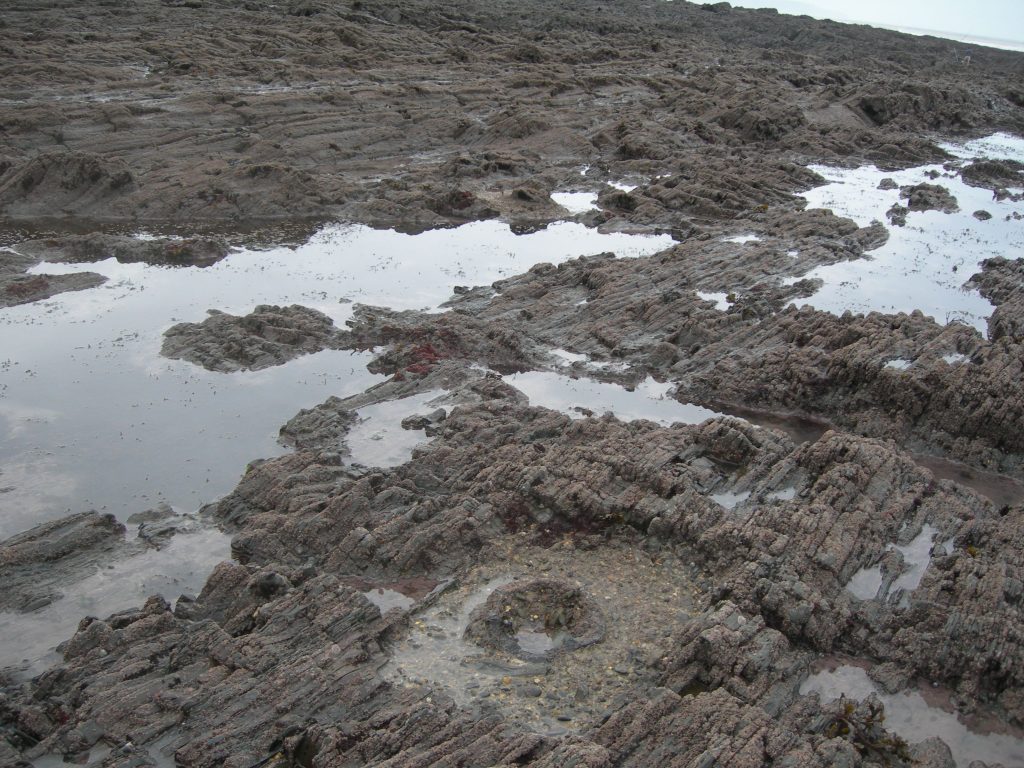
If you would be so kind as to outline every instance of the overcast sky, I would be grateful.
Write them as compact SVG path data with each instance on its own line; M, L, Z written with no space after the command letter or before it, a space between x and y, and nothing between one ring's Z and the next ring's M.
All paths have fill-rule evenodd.
M784 13L806 14L819 18L830 18L837 21L852 21L882 26L915 28L947 33L951 37L975 36L1024 43L1024 0L857 0L853 2L845 0L732 0L731 5L746 7L774 7Z

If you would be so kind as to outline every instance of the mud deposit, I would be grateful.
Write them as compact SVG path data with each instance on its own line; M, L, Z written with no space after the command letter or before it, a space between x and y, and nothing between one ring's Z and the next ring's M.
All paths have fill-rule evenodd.
M18 0L0 10L0 749L0 766L303 768L458 766L910 766L974 768L1024 765L1024 54L772 13L684 3L262 2L219 0L48 3Z

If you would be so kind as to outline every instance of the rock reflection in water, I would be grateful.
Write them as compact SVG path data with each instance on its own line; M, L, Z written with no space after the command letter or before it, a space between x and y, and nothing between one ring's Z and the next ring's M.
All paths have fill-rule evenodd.
M858 666L842 665L834 669L821 671L808 678L800 687L800 693L804 695L815 693L828 702L843 696L862 700L874 692L885 707L885 727L911 743L916 743L932 737L939 737L949 746L958 768L967 768L972 761L980 760L990 764L1001 763L1005 766L1024 766L1024 740L1013 735L994 733L983 734L970 730L952 713L930 706L920 692L910 691L893 694L883 693L873 684L865 670Z
M153 549L117 562L63 589L63 598L31 613L0 613L0 667L11 666L29 673L39 673L53 658L53 648L71 636L82 617L88 615L102 617L143 604L148 596L158 594L171 601L183 593L198 594L214 566L221 561L230 560L230 538L216 529L208 528L199 531L175 536L159 550Z
M408 417L437 409L445 394L444 390L432 390L418 395L366 406L357 410L358 421L349 431L345 440L351 452L351 462L362 466L387 468L402 464L410 459L415 448L428 442L429 438L423 429L407 429L402 427L402 421Z
M12 477L17 466L32 466L45 456L49 474L61 480L48 485L49 508L27 510L16 484L0 475L0 487L16 486L0 498L0 537L22 530L50 516L92 507L125 517L160 500L191 510L229 491L250 460L278 455L284 450L276 443L277 429L300 408L311 407L332 394L342 397L359 392L384 378L366 371L371 354L327 351L297 359L279 368L225 375L158 357L164 329L177 322L202 320L210 308L244 316L257 304L300 304L327 314L338 326L352 316L351 300L400 309L435 307L449 298L456 284L483 284L524 271L539 261L558 263L574 257L612 251L625 258L653 253L672 244L671 237L600 233L577 224L559 223L522 237L500 222L480 222L448 230L433 230L414 235L359 226L328 226L299 248L241 249L208 268L170 268L108 260L81 264L45 263L34 269L51 273L99 272L109 279L104 286L0 311L5 360L0 369L0 432L0 469Z
M893 581L886 592L895 594L900 590L904 590L898 606L905 608L909 606L909 595L920 583L931 560L931 553L935 539L939 531L929 524L925 524L918 535L906 545L888 544L887 551L897 550L901 553L904 565L903 570ZM883 584L883 575L880 565L862 569L853 575L846 587L857 599L866 600L875 598Z
M712 410L693 404L679 403L668 394L674 386L669 383L660 383L648 378L630 390L616 384L567 377L556 373L533 371L506 376L505 380L528 396L532 405L558 410L576 419L589 415L599 416L607 412L624 421L646 419L666 426L675 423L695 424L722 415Z

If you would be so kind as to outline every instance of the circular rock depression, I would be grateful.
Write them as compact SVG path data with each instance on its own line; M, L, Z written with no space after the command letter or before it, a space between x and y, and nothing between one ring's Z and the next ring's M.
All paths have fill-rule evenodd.
M546 661L558 654L572 651L601 641L605 633L604 617L596 602L577 587L555 579L532 579L506 585L495 590L486 601L471 612L464 638L482 647L499 651L526 661Z

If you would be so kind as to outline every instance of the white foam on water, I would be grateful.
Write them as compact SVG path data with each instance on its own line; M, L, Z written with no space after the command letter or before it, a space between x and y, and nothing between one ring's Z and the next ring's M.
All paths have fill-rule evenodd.
M576 379L551 372L526 372L506 376L504 380L526 394L532 405L560 411L573 418L585 418L584 409L598 416L608 412L623 421L646 419L665 426L675 423L696 424L722 414L697 405L680 403L668 395L673 385L659 383L650 378L638 384L632 392L617 384L600 382L587 379Z
M638 185L632 185L621 182L607 182L608 186L609 186L625 193L629 193L636 189Z
M550 349L550 353L560 360L562 363L571 365L572 363L579 362L588 362L590 358L587 354L574 353L570 351L559 348Z
M857 666L843 665L832 671L823 671L808 677L799 689L801 695L816 693L825 701L835 700L843 695L853 699L862 700L875 692L885 708L885 727L900 736L909 743L916 743L932 737L939 737L949 746L958 768L966 768L972 761L980 760L990 764L1000 763L1006 766L1024 766L1024 741L1011 735L995 733L978 733L967 728L954 714L929 705L919 692L911 691L894 694L883 693L873 683L865 670Z
M632 367L627 361L600 361L588 360L587 365L588 367L598 371L617 372L626 372Z

